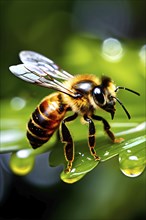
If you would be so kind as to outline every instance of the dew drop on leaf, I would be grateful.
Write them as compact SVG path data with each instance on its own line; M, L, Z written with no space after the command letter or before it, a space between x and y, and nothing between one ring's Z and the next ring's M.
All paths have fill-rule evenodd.
M145 163L145 159L142 155L142 152L139 153L141 154L136 153L135 155L131 150L127 150L122 152L119 154L119 160L120 168L123 174L124 174L129 177L136 177L140 175L144 170L146 165Z
M12 153L10 160L10 167L13 172L18 175L25 175L29 173L33 169L34 165L34 163L35 159L33 155L31 155L30 150L26 149L25 149L18 151L14 153Z
M75 176L71 174L72 175L68 174L65 174L64 171L63 171L60 176L60 177L65 183L69 183L70 184L74 183L78 181L85 176L83 175L85 174L75 175ZM74 173L74 172L75 171L71 172Z

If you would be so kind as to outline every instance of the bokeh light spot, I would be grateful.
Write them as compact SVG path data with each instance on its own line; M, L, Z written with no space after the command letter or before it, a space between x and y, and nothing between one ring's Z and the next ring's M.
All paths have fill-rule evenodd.
M121 44L119 40L113 38L109 38L105 40L104 39L102 46L102 54L104 58L105 59L110 62L117 62L122 58L123 54L123 49Z
M10 103L12 108L17 111L18 111L24 108L26 104L26 101L23 99L19 97L15 97L13 98L12 98Z
M139 55L141 61L145 64L146 62L146 45L143 45L140 50Z

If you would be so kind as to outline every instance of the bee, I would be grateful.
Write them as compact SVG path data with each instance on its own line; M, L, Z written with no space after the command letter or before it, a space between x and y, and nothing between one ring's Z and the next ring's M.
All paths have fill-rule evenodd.
M125 107L122 103L116 96L117 90L124 89L137 95L141 95L139 93L127 88L120 86L116 86L112 80L112 79L106 76L99 78L94 75L87 74L85 75L78 75L74 76L62 69L51 60L40 54L32 51L21 51L19 55L22 64L8 67L12 73L21 79L33 84L57 90L53 93L44 98L36 108L32 114L27 126L27 137L31 146L35 149L41 146L51 138L55 131L59 129L62 143L64 143L64 153L67 164L66 172L70 172L72 169L74 158L74 142L66 123L74 120L80 115L88 125L88 144L91 154L95 160L100 160L100 158L97 154L95 148L95 126L93 120L101 121L105 132L113 142L118 143L124 140L121 138L117 139L111 130L108 122L102 117L95 114L95 110L102 109L111 114L112 120L114 117L116 100L121 105L127 116L130 120L130 115ZM74 113L68 117L64 117L68 111L72 111Z

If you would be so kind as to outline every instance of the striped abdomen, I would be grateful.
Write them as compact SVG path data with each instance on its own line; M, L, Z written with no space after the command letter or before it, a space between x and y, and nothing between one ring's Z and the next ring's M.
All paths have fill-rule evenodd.
M39 147L43 144L48 141L55 131L59 127L60 123L64 117L64 116L66 112L66 104L65 106L62 102L61 95L62 94L56 93L53 94L48 96L44 99L42 101L38 107L37 107L33 113L31 118L28 123L27 133L27 137L32 147L35 148Z

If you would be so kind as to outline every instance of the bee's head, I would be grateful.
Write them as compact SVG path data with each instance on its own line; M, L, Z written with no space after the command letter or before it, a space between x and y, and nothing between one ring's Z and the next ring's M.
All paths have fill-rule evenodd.
M140 94L134 91L124 87L116 87L112 81L109 77L102 77L102 81L100 85L93 88L92 92L93 98L94 101L96 105L103 109L111 114L112 119L114 118L115 110L115 105L117 100L120 105L121 105L130 120L130 115L127 110L121 102L116 96L116 92L120 89L124 89L129 91L138 95L140 95Z

